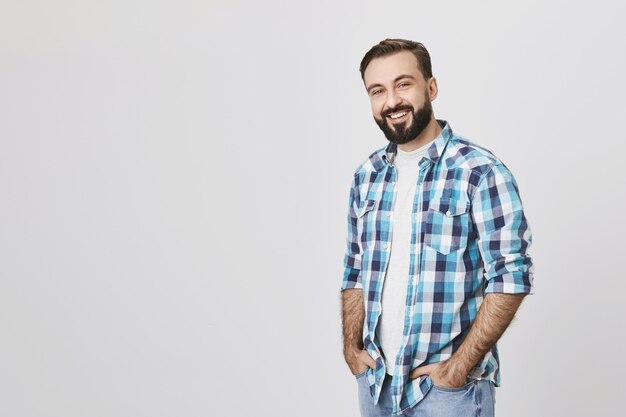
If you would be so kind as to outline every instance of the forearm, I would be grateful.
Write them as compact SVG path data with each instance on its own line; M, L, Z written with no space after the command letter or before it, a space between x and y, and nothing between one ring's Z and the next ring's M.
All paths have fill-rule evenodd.
M347 289L342 292L342 317L343 339L343 348L345 357L358 351L363 349L363 343L362 339L363 331L363 324L365 312L362 293L362 289Z
M468 375L472 369L484 356L500 338L511 322L523 299L526 294L503 294L489 293L485 297L477 314L476 318L463 342L449 360L450 364L459 374Z

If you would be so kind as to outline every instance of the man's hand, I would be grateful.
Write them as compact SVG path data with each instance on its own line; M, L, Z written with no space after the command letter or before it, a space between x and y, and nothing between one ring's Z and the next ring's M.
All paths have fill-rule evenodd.
M369 368L376 369L376 363L372 357L368 354L366 350L362 349L360 350L351 350L346 352L345 359L353 375L357 375L363 372Z
M467 373L455 366L449 360L423 366L413 369L409 374L409 378L414 379L423 375L428 375L434 384L440 387L449 388L455 388L463 386L467 383Z

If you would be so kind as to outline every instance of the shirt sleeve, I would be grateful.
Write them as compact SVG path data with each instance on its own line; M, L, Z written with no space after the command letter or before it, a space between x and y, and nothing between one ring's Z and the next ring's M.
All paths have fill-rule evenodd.
M477 233L477 241L479 250L483 260L486 284L485 293L523 293L532 294L534 266L528 250L532 242L531 230L524 214L517 184L512 174L502 163L493 166L482 178L475 191L472 201L472 213Z
M358 219L355 207L359 200L358 193L358 175L355 174L351 186L349 198L349 207L347 219L348 231L346 241L346 250L344 258L344 270L341 290L356 288L362 288L361 271L361 253L358 232Z

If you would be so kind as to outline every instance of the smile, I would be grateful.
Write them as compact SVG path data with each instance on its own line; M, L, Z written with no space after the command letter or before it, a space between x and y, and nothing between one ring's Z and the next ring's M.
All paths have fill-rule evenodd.
M387 116L389 118L394 121L400 121L404 119L409 113L408 111L400 111L402 112L393 113Z

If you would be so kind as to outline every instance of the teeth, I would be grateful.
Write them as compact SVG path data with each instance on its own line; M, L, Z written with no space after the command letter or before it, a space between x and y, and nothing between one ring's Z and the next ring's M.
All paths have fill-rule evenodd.
M396 119L402 117L408 113L408 112L405 111L405 112L398 113L390 115L389 117L393 119Z

